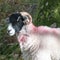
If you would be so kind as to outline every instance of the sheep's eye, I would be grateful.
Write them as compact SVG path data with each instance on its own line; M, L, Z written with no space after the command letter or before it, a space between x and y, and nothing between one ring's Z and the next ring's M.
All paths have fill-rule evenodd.
M9 18L6 18L6 23L10 23Z

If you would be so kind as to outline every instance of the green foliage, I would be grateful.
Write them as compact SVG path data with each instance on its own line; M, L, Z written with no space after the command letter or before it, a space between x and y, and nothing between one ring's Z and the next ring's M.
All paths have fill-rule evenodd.
M36 11L37 15L36 16L36 21L35 19L36 23L34 24L39 25L46 25L50 26L51 24L56 23L58 28L60 26L59 22L60 24L60 1L58 0L54 1L56 0L51 1L53 0L41 0L39 4L38 10L38 14Z
M3 1L5 0L0 0L0 60L22 60L21 56L21 52L19 48L19 46L15 37L9 37L6 32L8 31L6 30L7 26L6 19L5 18L7 17L12 13L19 11L19 12L22 11L26 11L30 13L32 15L33 19L33 23L38 26L41 25L46 25L51 26L51 24L56 23L57 27L60 27L60 0L7 0Z

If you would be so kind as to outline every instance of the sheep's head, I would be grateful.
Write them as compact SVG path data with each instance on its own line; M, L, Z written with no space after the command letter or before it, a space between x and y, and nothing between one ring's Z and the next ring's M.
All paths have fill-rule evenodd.
M30 14L26 12L21 12L19 13L15 13L10 15L8 19L8 26L7 31L8 29L8 34L11 36L15 35L15 33L20 31L24 25L30 24L32 22L32 18Z

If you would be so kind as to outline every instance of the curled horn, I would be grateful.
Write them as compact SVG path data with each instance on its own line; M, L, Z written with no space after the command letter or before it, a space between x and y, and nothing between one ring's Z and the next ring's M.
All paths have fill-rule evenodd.
M26 12L20 12L23 17L25 20L23 22L27 24L31 23L32 22L32 18L30 14Z

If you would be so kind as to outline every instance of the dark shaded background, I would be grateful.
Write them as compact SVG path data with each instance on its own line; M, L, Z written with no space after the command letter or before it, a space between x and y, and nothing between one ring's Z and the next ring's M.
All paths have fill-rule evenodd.
M60 27L60 0L0 0L0 60L22 60L21 55L22 54L19 47L17 40L15 36L11 37L10 38L6 32L8 32L6 30L7 26L6 19L9 15L15 12L25 11L31 14L33 18L33 23L37 26L42 25L46 25L52 27Z

